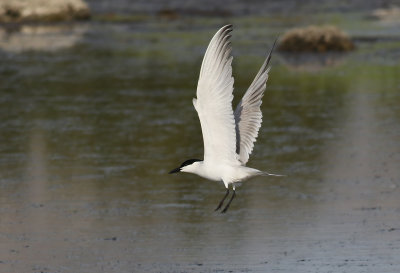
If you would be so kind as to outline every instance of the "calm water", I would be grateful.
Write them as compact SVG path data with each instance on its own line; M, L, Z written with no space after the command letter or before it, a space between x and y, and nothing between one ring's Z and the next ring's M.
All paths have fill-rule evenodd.
M14 32L0 31L0 272L15 272L400 272L400 260L400 42L396 23L382 24L368 20L357 14L291 19L250 17L220 19L182 18L174 21L152 18L141 21L113 22L95 21L85 24L22 28ZM168 171L189 158L202 158L202 139L198 119L192 105L202 55L212 34L226 22L234 22L233 46L236 103L255 75L275 37L289 27L309 22L333 22L343 26L354 36L375 38L357 40L357 51L347 54L335 54L324 56L275 54L263 106L264 122L249 165L267 171L286 174L284 178L263 177L246 182L238 190L229 212L223 216L213 211L225 191L223 185L190 175L167 175Z

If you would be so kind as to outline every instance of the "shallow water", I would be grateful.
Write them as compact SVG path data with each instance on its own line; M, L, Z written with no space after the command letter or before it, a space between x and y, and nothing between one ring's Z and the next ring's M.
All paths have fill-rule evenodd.
M286 175L286 177L262 177L244 183L237 191L237 197L226 215L215 213L214 209L225 191L222 184L207 181L191 175L166 175L186 158L202 158L202 142L199 122L192 105L201 58L212 33L229 19L235 24L233 43L236 103L256 73L275 37L291 24L278 18L270 19L248 17L220 19L185 18L173 21L154 18L139 22L114 23L94 21L86 24L60 25L57 33L45 29L20 31L2 36L0 56L0 129L0 272L398 272L400 268L400 191L398 162L400 158L400 43L392 25L382 25L358 18L355 28L344 15L339 24L346 25L352 34L377 38L381 35L392 37L371 42L359 40L355 52L327 56L275 54L263 106L264 121L249 166Z

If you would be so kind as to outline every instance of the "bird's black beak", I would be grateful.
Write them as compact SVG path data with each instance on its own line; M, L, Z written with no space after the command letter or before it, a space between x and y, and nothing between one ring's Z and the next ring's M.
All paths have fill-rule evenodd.
M181 168L179 167L175 169L174 169L169 172L169 174L176 173L181 171Z

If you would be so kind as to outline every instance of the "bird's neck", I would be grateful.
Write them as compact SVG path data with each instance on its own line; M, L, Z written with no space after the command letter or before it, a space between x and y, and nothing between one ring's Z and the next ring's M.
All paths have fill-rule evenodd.
M192 173L200 176L204 176L205 170L204 165L204 161L198 161L192 164L193 165L188 166L182 170L183 172Z

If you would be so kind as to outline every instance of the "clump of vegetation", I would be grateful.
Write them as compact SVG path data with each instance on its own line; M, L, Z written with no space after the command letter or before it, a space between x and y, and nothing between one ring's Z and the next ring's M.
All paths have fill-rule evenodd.
M290 30L283 35L280 42L278 49L282 51L297 52L317 52L340 51L349 51L354 49L354 45L348 35L336 27L334 26L310 26L302 28L297 28Z
M391 6L387 8L385 8L377 9L373 11L370 17L374 19L386 21L400 21L400 7L395 6Z
M82 0L6 0L0 0L0 23L6 23L10 22L14 23L35 22L53 22L58 21L81 20L88 19L90 16L90 11L88 5Z

